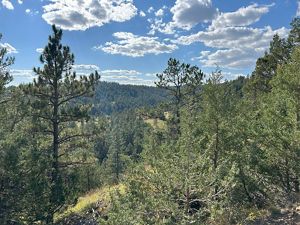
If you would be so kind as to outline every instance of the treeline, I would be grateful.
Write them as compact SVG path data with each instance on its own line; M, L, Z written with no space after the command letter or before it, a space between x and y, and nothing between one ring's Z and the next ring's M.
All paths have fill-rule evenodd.
M127 93L127 85L122 91L117 84L99 84L100 75L96 72L88 76L77 77L72 68L74 57L67 46L61 46L62 31L54 26L52 35L40 58L44 67L33 69L38 78L31 84L7 89L7 85L11 80L8 68L15 59L6 56L6 49L0 50L0 185L0 224L55 224L57 215L64 211L68 205L75 205L79 196L95 188L121 183L125 188L125 193L116 192L110 196L110 202L105 213L98 218L99 224L125 225L132 224L251 224L251 221L264 215L265 210L284 206L288 203L297 201L299 195L300 157L300 18L292 21L289 37L285 40L275 35L266 54L257 60L255 71L249 78L241 77L233 81L223 81L222 72L218 69L208 77L197 67L170 58L166 69L157 76L159 89L139 87ZM146 99L150 91L154 91L155 100ZM154 117L160 126L146 121ZM119 89L106 91L106 87ZM114 102L122 106L114 108ZM105 93L120 93L115 96ZM156 105L152 110L146 107ZM128 104L135 98L133 105Z

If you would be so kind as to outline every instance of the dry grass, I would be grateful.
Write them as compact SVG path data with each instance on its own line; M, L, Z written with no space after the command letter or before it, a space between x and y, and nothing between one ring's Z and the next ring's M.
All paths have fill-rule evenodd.
M150 125L155 129L160 130L165 130L166 128L166 122L162 120L158 119L147 119L145 120L144 121L144 122Z
M84 196L79 198L77 203L73 206L69 206L64 212L56 215L55 218L56 221L69 216L72 214L81 214L85 212L90 208L97 204L100 201L104 203L104 205L109 205L110 199L110 194L115 191L119 191L121 193L125 193L125 186L121 184L118 185L100 188L93 191L89 193Z

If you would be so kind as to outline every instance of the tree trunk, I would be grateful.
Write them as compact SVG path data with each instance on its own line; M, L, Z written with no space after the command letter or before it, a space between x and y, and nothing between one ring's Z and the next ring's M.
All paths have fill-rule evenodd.
M52 219L51 217L52 224L53 222L53 218L54 214L59 206L61 206L63 199L62 181L60 176L59 165L59 160L58 162L59 156L59 104L58 87L57 80L53 84L54 90L53 113L52 118L53 140L52 147L53 145L52 152L52 159L51 186L51 195L50 200Z

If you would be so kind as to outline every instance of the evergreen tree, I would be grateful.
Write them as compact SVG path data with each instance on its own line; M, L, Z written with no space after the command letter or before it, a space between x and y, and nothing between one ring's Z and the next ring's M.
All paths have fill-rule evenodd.
M288 44L286 40L281 38L276 34L270 44L269 51L265 53L265 55L257 60L255 69L252 75L251 83L249 83L253 93L256 96L261 93L265 93L271 90L270 80L276 75L277 66L286 63L290 57Z
M8 57L6 56L8 52L7 49L0 46L0 96L3 94L5 86L6 85L11 81L12 81L12 77L9 72L9 68L14 62L14 57ZM4 99L0 98L0 104L7 101ZM2 36L0 33L0 41L2 37Z
M255 69L249 82L246 89L254 95L254 98L262 93L267 93L271 91L271 86L270 81L276 74L277 69L278 65L282 65L286 63L291 57L292 51L293 53L294 48L298 46L300 42L300 18L298 17L293 19L291 23L291 29L289 34L288 39L280 38L278 34L275 34L272 41L270 42L270 46L268 50L263 57L261 57L257 60Z
M287 192L292 190L290 183L294 183L294 191L299 192L299 174L300 172L297 161L299 160L300 154L299 136L300 126L300 75L299 70L300 50L298 46L294 51L288 64L284 65L278 69L278 74L272 81L273 88L274 90L271 98L274 102L270 105L275 106L275 108L271 107L273 114L271 118L273 117L272 124L276 126L271 128L274 132L273 136L280 140L280 145L279 149L285 154L277 157L286 161L284 162L285 168L285 185ZM274 139L274 144L277 143Z
M295 46L299 46L300 42L300 18L298 17L297 17L293 19L290 25L291 25L291 29L287 40L289 45L290 54L292 54L293 50L293 49Z
M225 168L218 169L224 163L224 159L228 153L226 147L227 141L226 136L228 136L228 125L230 116L234 116L232 114L231 90L229 87L228 83L221 83L223 77L221 71L218 70L212 74L207 83L204 87L202 94L202 111L199 126L203 127L203 136L206 138L202 140L206 142L206 148L210 156L212 168L215 173L216 181L215 180L214 194L217 195L219 191L219 181L218 179L220 170Z
M24 87L25 92L32 96L33 102L32 106L34 107L33 116L41 120L44 124L45 128L41 131L51 136L52 142L49 153L51 154L51 172L50 177L51 189L48 213L47 224L53 224L53 215L64 205L65 199L62 174L61 173L61 166L59 160L62 154L61 147L64 143L72 141L75 138L81 137L84 135L79 133L75 134L69 134L64 132L71 122L80 121L87 118L88 116L86 107L74 104L74 100L84 96L90 96L93 91L95 83L99 80L99 74L96 72L88 77L84 76L77 78L75 72L72 72L72 67L74 63L74 55L70 53L70 47L61 45L62 31L53 26L53 35L49 36L49 43L45 48L40 58L41 63L45 66L42 68L34 68L34 71L38 76L34 83Z
M172 58L168 62L168 67L161 74L157 74L158 82L156 82L157 87L163 88L168 90L171 94L174 100L174 136L178 138L180 134L180 107L182 106L184 98L188 95L193 93L199 88L202 83L202 80L205 74L196 66L192 66L189 64L181 63L177 60Z

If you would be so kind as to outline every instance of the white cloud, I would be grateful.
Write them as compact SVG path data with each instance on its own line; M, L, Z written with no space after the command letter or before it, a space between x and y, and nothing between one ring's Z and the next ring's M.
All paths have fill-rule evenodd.
M195 57L192 59L199 59L203 66L211 67L220 66L227 68L233 68L237 69L244 68L248 69L254 66L257 58L263 55L265 51L269 48L269 44L275 34L277 34L283 38L287 37L289 29L283 27L279 29L274 30L269 26L262 28L255 28L248 26L260 20L261 16L269 12L269 8L273 5L259 6L257 4L253 4L246 7L243 7L234 12L222 13L215 18L207 29L194 34L180 37L176 40L171 41L176 44L189 45L196 42L202 43L207 47L212 48L211 51L202 51L199 57Z
M205 46L217 49L215 52L210 52L206 51L201 53L200 61L204 66L213 67L217 65L227 68L246 68L254 66L257 58L263 55L268 48L270 42L275 34L277 34L281 37L287 37L288 29L282 28L273 31L271 27L260 28L240 27L229 27L225 28L220 28L210 31L201 31L193 35L180 37L175 43L180 43L186 45L196 42L202 42Z
M27 9L25 11L26 14L33 16L39 14L39 11L35 10Z
M211 0L176 0L175 4L170 10L173 15L172 21L168 22L163 22L161 16L162 18L164 14L164 10L168 7L164 6L155 13L158 18L147 20L150 24L150 30L148 34L154 35L157 31L161 33L168 34L172 34L176 33L176 29L178 28L186 30L190 30L190 29L198 24L202 23L206 23L210 21L215 18L218 13L218 9L214 8Z
M200 55L199 57L194 57L190 59L193 61L204 59L210 55L211 51L202 51L201 50Z
M36 52L41 54L42 52L43 54L44 48L38 48L37 47Z
M155 12L155 16L159 17L163 17L164 13L164 10L163 9L159 9L159 10Z
M154 54L156 55L164 53L170 53L179 48L174 44L168 44L164 42L160 42L157 37L138 36L128 32L118 32L113 34L114 38L119 39L115 42L108 42L103 46L99 46L93 48L96 49L100 49L105 52L111 54L117 54L134 57L141 57L147 54Z
M86 76L84 75L88 75L95 72L96 71L100 72L100 68L96 65L90 64L75 64L74 66L73 64L72 70L76 72L76 74L80 76L81 75Z
M273 5L258 6L257 4L253 4L246 7L243 7L234 12L228 12L219 14L216 19L213 20L211 25L209 28L210 30L218 28L226 27L247 26L252 24L255 22L259 21L262 15L263 15L269 12L269 8Z
M220 28L212 30L201 31L195 34L180 37L174 42L185 45L189 45L195 42L200 42L204 43L207 47L218 48L230 48L239 46L242 47L264 48L268 47L271 40L276 33L282 37L286 37L288 33L288 29L284 28L284 27L273 31L271 27L268 26L264 28L238 27L230 27Z
M245 68L254 63L255 63L255 59L256 59L264 53L251 48L243 48L245 49L237 48L231 48L233 49L218 50L215 52L205 55L200 56L200 62L206 67L216 67L218 66L231 69L240 69Z
M85 30L91 27L97 26L101 26L107 23L114 22L123 22L129 20L134 17L137 13L137 9L134 5L132 0L90 0L86 1L80 0L49 0L52 2L42 8L44 9L43 19L49 24L55 24L63 29L68 30Z
M126 84L143 85L152 86L154 85L155 77L149 77L146 73L144 77L143 75L144 74L140 72L135 70L103 70L105 71L101 71L101 79L104 81L113 82L117 82L121 84Z
M298 6L297 9L296 16L300 16L300 1L297 2Z
M114 69L116 70L107 70L101 71L101 75L106 76L134 76L141 75L142 73L135 70L120 70L120 69L118 70Z
M76 71L77 75L81 75L85 76L90 74L97 70L101 76L101 81L116 82L122 84L127 84L142 85L153 86L156 78L153 74L147 73L145 74L141 72L134 70L115 69L107 70L102 70L96 65L82 64L78 64L73 66L73 70ZM37 78L33 70L23 69L14 69L10 71L14 79L11 85L18 85L22 83L28 83L33 81L33 78Z
M212 2L211 0L176 0L176 1L175 5L171 8L171 12L173 13L173 22L172 26L188 30L200 23L205 23L211 21L216 15L218 11L217 9L213 7Z
M11 76L12 74L13 80L10 84L11 85L16 85L14 86L21 84L28 83L32 82L35 76L35 75L32 69L14 69L10 70L10 72Z
M15 54L19 52L14 47L8 43L0 43L0 49L3 48L4 48L8 51L6 52L10 54L14 53Z
M21 77L29 79L33 79L34 78L34 74L33 70L25 69L14 69L10 70L10 72L11 73L13 77Z
M155 80L152 80L140 78L136 78L123 76L124 77L120 77L106 78L104 77L103 81L114 82L116 82L120 84L125 84L138 85L151 86L155 86Z
M20 4L23 4L23 0L18 0L19 5Z
M146 16L145 12L141 10L139 13L139 14L141 17L145 17Z
M99 70L99 67L97 65L89 64L75 64L74 66L73 64L73 69L78 70L93 70L91 71Z
M164 23L162 18L154 18L156 19L151 19L147 21L150 23L150 28L151 28L148 34L153 35L158 31L159 32L166 34L174 34L174 30L172 26L169 25L171 24Z
M152 13L154 10L155 9L151 6L152 7L149 7L147 11L148 13Z
M2 0L2 5L6 8L10 10L14 10L14 6L13 5L10 1L11 0Z
M90 65L83 64L79 65L75 65L73 66L73 70L79 75L88 75L96 70L98 71L101 76L101 81L116 82L121 84L125 84L144 85L153 86L155 81L156 77L152 76L151 78L149 75L151 73L142 74L144 73L134 70L114 69L104 70L100 70L100 68L96 65Z

